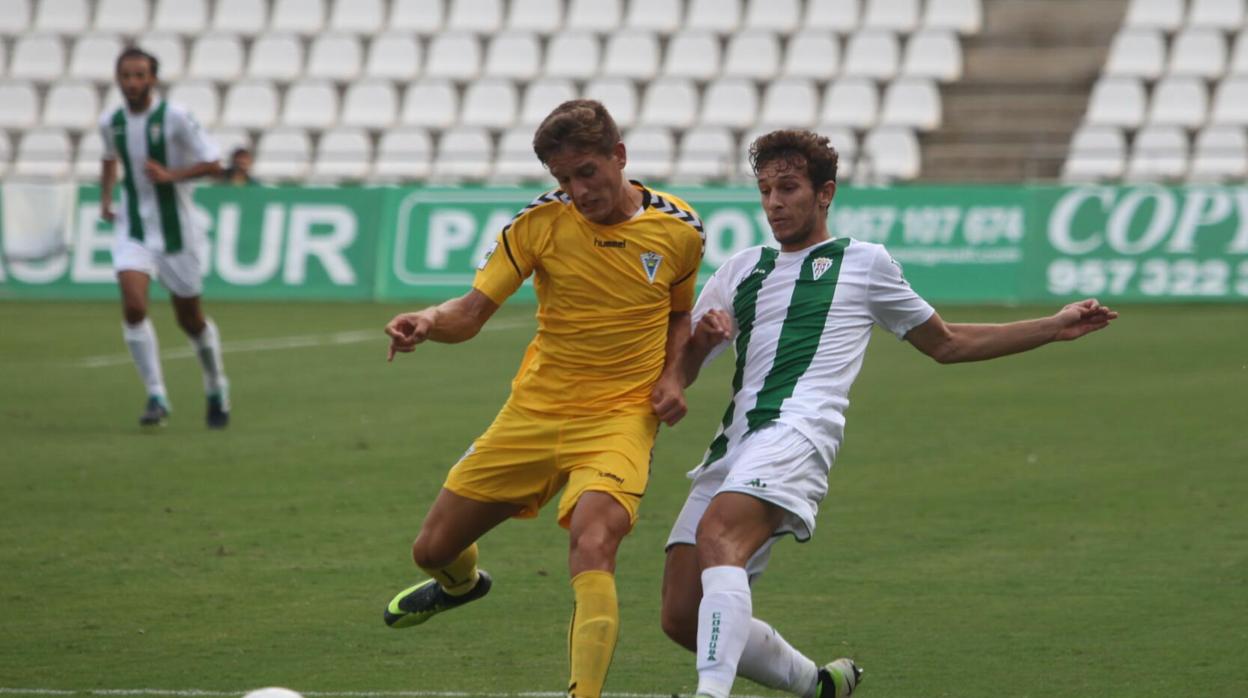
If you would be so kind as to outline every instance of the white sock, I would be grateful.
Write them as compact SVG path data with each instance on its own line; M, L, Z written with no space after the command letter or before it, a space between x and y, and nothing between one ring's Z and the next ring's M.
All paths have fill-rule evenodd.
M228 383L225 375L219 333L215 324L210 318L206 318L204 328L198 337L188 335L199 359L203 374L204 391L208 394L222 394L223 400L226 387Z
M749 638L752 615L752 602L747 573L743 567L717 566L705 569L702 573L703 596L699 606L697 637L697 669L699 677L697 692L715 698L728 698L736 675L738 662Z
M146 318L133 326L123 321L123 337L149 397L156 396L167 402L167 395L159 358L159 348L156 333L150 319Z
M804 698L813 698L818 684L818 667L813 661L792 647L777 631L764 621L755 618L751 619L749 638L739 661L738 674L759 684L771 688L785 691Z

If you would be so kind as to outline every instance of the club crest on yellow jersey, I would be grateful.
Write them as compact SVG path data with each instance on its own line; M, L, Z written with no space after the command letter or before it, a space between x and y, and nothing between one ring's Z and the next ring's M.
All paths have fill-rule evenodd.
M647 252L640 255L641 262L651 284L655 282L657 272L662 261L662 256L652 252Z

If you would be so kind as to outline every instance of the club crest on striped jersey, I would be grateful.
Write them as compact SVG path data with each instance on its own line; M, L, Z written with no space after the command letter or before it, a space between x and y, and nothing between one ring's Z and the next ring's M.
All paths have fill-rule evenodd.
M651 252L645 252L639 256L649 281L653 284L663 257L657 253Z
M825 257L820 257L812 261L812 272L813 280L819 280L833 265L833 260Z
M161 125L158 123L153 123L149 125L149 138L152 143L159 142L161 138Z

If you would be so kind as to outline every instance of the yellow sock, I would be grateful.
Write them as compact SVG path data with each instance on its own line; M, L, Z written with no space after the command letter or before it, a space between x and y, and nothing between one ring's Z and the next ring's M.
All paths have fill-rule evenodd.
M617 640L619 623L618 602L613 574L605 571L591 570L576 575L571 581L575 598L575 605L569 631L569 648L571 671L568 693L572 698L600 698Z
M475 587L479 577L477 566L478 556L478 549L475 543L466 549L450 564L437 568L420 568L439 583L446 592L453 596L460 596L469 592Z

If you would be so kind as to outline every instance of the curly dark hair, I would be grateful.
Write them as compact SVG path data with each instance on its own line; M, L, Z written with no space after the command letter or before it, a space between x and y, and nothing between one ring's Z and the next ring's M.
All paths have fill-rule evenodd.
M836 183L837 168L839 157L828 138L808 130L776 130L763 135L753 141L749 150L749 160L755 175L766 164L779 160L784 161L796 168L804 168L815 190L830 181Z
M614 120L603 104L595 100L577 99L563 102L544 119L536 131L533 141L533 148L542 164L565 148L587 151L604 155L610 155L616 144L621 141L620 132Z

